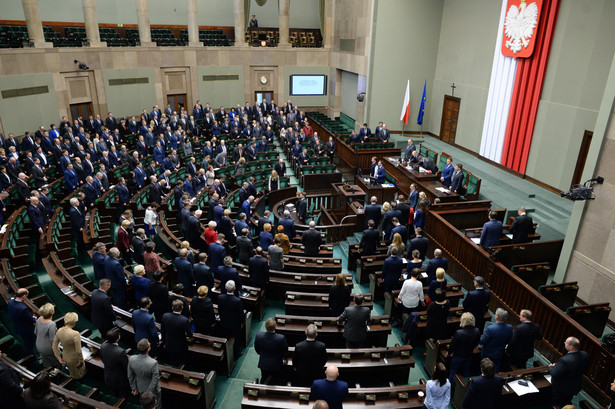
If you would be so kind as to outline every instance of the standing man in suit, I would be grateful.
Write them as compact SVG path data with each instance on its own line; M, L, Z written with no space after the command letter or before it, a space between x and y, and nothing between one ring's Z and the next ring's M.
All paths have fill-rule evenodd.
M150 297L144 297L138 301L139 309L134 310L132 314L132 323L135 334L135 343L137 343L143 339L147 339L150 343L151 348L150 355L155 358L157 357L157 349L159 341L158 334L154 319L149 310L152 303Z
M377 177L376 182L379 184L385 183L385 169L383 165L382 161L378 161L377 170Z
M235 293L235 282L232 280L228 280L225 285L226 294L221 294L218 298L218 309L220 317L220 325L225 338L234 338L234 342L233 349L235 358L238 358L242 354L241 350L242 326L245 320L245 315L243 311L243 305L241 300Z
M377 198L373 195L370 200L370 204L366 206L364 211L366 222L366 227L368 227L368 221L373 219L375 226L379 225L381 216L381 206L377 205Z
M255 256L249 259L248 266L249 270L249 274L252 286L264 289L269 281L269 265L268 261L264 258L262 256L263 249L261 247L257 247Z
M278 225L282 225L284 228L284 234L287 235L290 240L292 240L296 235L294 222L293 221L290 217L290 211L286 210L285 210L283 214L283 217L279 219L278 224Z
M104 378L105 384L113 393L116 397L128 397L130 393L130 385L128 379L128 357L126 351L118 345L120 338L120 332L119 328L112 328L106 334L106 341L101 346L100 353L102 361L104 365Z
M98 280L104 279L105 275L105 270L104 263L106 256L106 248L105 243L99 242L95 244L94 249L92 256L93 268L96 281Z
M336 148L336 145L334 141L332 136L330 136L325 148L327 156L329 157L329 164L333 164L334 157Z
M443 185L447 188L451 187L453 172L454 172L454 168L452 164L452 159L453 158L449 157L446 160L446 164L443 169L440 176L440 180Z
M261 370L261 384L274 385L282 385L281 374L285 358L288 353L288 347L286 339L284 335L275 333L276 326L276 322L274 318L268 318L265 323L266 332L258 332L255 337L254 346L255 350L259 356L259 361L258 366Z
M322 239L319 231L315 230L315 222L310 220L309 226L309 230L305 231L302 235L302 243L306 249L304 251L306 256L310 257L314 257L318 256L320 250L320 246L322 243Z
M412 154L412 152L416 151L416 147L412 140L410 139L408 139L408 143L405 149L404 154L403 161L405 162L409 162L411 158Z
M364 256L372 255L376 253L380 238L379 232L375 228L375 221L371 219L368 222L368 228L363 231L362 237L360 242L359 247L362 250L361 255Z
M348 385L346 382L337 380L339 375L339 371L336 365L329 365L326 369L325 374L326 378L324 379L315 380L312 385L310 392L311 398L318 400L322 399L327 403L329 409L342 409L342 403L348 395Z
M77 252L78 254L82 253L84 249L83 232L85 228L85 221L84 216L81 212L79 208L79 200L76 198L71 198L70 201L71 207L69 211L70 219L71 230L73 239L76 243L77 247Z
M224 265L224 259L226 256L226 250L222 244L225 237L223 234L218 234L216 242L210 244L208 250L208 256L210 263L210 269L215 275L218 271L218 267Z
M24 352L26 356L34 353L33 352L35 341L34 327L36 320L31 314L29 309L25 303L26 298L28 297L29 291L24 288L19 288L8 304L8 311L15 331L22 339L24 343Z
M480 340L480 345L482 345L481 356L483 358L490 358L494 363L496 372L499 372L504 354L505 348L511 338L513 333L512 326L506 323L508 316L507 311L501 308L497 308L495 315L496 322L486 328Z
M509 363L519 369L525 369L527 362L534 354L534 342L543 338L539 325L532 322L532 311L523 309L520 313L520 324L515 327L511 338L506 349L506 352L509 358Z
M436 271L438 268L442 268L446 271L448 268L448 262L446 258L442 257L442 249L434 249L434 257L430 259L427 266L425 271L428 276L428 282L431 283L431 281L436 280Z
M134 355L129 358L127 372L130 385L133 395L142 395L147 392L152 392L156 397L157 404L156 409L162 409L161 392L159 383L160 375L159 369L157 361L149 356L150 348L150 344L147 339L143 339L137 343L138 355Z
M498 214L494 212L490 212L489 217L489 221L484 224L482 230L480 241L480 245L484 250L488 250L489 247L496 246L500 244L500 239L503 233L503 228L502 223L498 220L496 220L497 215Z
M302 223L305 223L307 218L307 201L303 192L298 192L298 198L296 202L296 211L299 218Z
M123 309L125 305L126 289L126 275L122 266L119 260L120 252L117 247L114 247L109 250L109 254L105 260L105 276L110 280L111 284L110 286L112 295L117 306Z
M295 352L293 356L293 366L296 372L297 386L311 386L316 379L320 378L324 367L327 361L327 351L324 343L316 340L317 332L317 326L313 324L309 324L306 330L306 340L297 343L295 347Z
M474 315L477 328L482 332L485 322L484 315L488 308L488 306L491 296L490 291L484 288L484 278L480 276L476 276L473 282L476 289L468 292L463 302L464 312L469 312Z
M453 174L450 189L453 193L463 194L463 191L464 173L462 172L463 166L461 163L459 163L455 165L455 170Z
M167 353L167 359L174 365L179 365L187 363L188 355L188 345L186 337L192 337L193 334L191 329L189 320L186 316L182 315L184 304L182 300L177 299L172 302L172 312L165 313L162 318L161 327L162 342Z
M565 342L564 346L567 353L556 362L549 365L549 371L552 377L551 381L552 385L552 404L562 407L571 403L574 396L582 390L582 377L588 368L589 361L587 352L580 350L580 343L578 339L574 337L568 337Z
M354 295L354 306L346 307L344 311L338 319L339 322L344 323L344 333L343 335L346 340L346 344L347 348L359 348L363 347L367 334L367 326L370 320L370 309L366 307L362 307L363 299L363 295L358 293Z
M108 278L104 278L99 281L99 288L93 291L90 299L91 305L91 318L92 322L99 330L102 336L105 336L110 329L114 327L114 321L116 320L116 316L108 292L111 286L111 282Z
M511 225L509 230L513 235L512 239L513 243L526 243L530 241L528 237L532 231L533 227L533 219L529 216L526 213L525 207L522 206L518 208L518 217L514 219Z
M179 251L179 255L175 259L173 264L177 273L177 278L178 282L184 286L184 295L191 298L193 295L193 287L195 286L196 282L194 275L193 266L187 258L188 256L188 249L183 248Z
M428 238L422 236L422 227L415 227L415 237L411 240L409 245L408 254L412 254L413 249L419 250L421 260L424 260L426 255L429 242Z
M416 190L417 187L415 183L410 184L410 191L408 199L409 204L410 208L414 209L415 210L415 212L418 207L419 199L419 193L417 189Z
M502 392L503 379L499 376L495 376L496 371L494 363L488 358L483 358L480 365L482 375L478 377L474 377L470 382L463 402L463 409L495 409L498 405Z
M391 256L384 260L384 263L382 269L382 276L384 283L384 291L391 293L394 289L399 288L400 280L401 275L403 267L403 260L398 256L399 250L396 246L391 249Z
M236 285L236 290L241 290L242 286L241 279L236 269L232 268L232 257L226 256L223 261L223 265L218 267L217 271L214 273L214 277L220 281L221 287L223 287L222 293L224 291L225 283L230 280L233 280Z

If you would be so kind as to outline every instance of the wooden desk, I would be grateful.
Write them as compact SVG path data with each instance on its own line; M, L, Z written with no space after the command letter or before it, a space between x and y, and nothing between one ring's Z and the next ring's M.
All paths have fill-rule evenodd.
M285 307L285 313L288 315L312 315L331 316L329 305L329 293L318 293L306 292L286 291L286 298L284 303ZM362 305L371 309L373 308L372 297L370 293L363 293L364 301ZM351 300L350 305L354 305L354 300Z
M378 203L383 203L386 201L390 202L393 200L394 196L398 189L394 186L390 187L383 187L379 184L375 185L370 185L369 178L367 180L356 175L354 181L356 185L365 191L366 197L366 202L368 202L371 197L375 196Z

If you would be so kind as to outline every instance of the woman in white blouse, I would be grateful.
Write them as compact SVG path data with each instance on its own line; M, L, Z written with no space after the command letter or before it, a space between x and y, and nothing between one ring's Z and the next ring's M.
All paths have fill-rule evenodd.
M399 294L399 297L402 302L404 311L409 313L422 310L425 304L424 301L423 285L418 279L420 273L420 269L413 269L411 273L411 278L404 281L402 288Z

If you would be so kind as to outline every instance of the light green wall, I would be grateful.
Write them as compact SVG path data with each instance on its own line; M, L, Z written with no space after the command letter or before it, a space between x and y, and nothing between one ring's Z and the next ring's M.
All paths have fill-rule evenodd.
M424 128L436 134L440 132L442 109L444 95L451 95L451 86L454 82L456 87L454 95L461 98L459 118L455 143L477 152L479 151L490 80L493 57L502 1L486 0L475 0L471 5L453 0L446 0L444 4L435 77L428 92L428 99L431 97L430 112L425 114L427 119L424 123Z
M285 80L285 96L283 101L292 100L292 103L298 105L299 107L306 106L327 106L329 99L328 95L329 91L329 81L327 81L327 95L323 96L289 96L290 88L290 75L299 74L320 74L329 76L329 67L323 66L284 66Z
M612 40L615 36L615 2L608 0L583 0L574 2L563 2L560 9L541 97L526 173L534 178L563 190L569 189L583 135L585 130L594 131L601 100L615 50L615 44Z
M319 0L290 0L289 23L290 28L309 28L318 29L320 28L319 5Z
M358 74L345 71L341 71L341 112L354 119L357 119L357 110L358 80Z
M240 103L243 105L244 97L244 67L240 65L234 66L198 66L198 82L199 98L202 104L210 103L211 106L217 108L221 106L229 107L233 107ZM217 81L203 81L203 75L213 75L215 74L235 74L239 75L239 80Z
M114 112L118 115L133 114L137 115L141 113L144 108L150 111L156 100L156 97L153 68L136 68L134 69L108 69L102 70L104 85L108 111ZM121 85L109 86L109 79L139 78L147 77L150 81L146 84L139 84Z
M40 86L48 86L49 92L45 94L41 94L3 99L0 93L0 118L5 132L5 136L11 133L18 135L23 135L24 131L29 131L33 132L37 130L42 123L46 128L52 123L59 123L58 104L52 74L47 73L45 74L40 74L5 76L0 76L0 90L4 90Z
M373 31L372 51L370 59L369 78L366 98L367 108L366 122L374 129L379 121L386 122L389 129L398 130L402 129L402 122L399 120L407 81L409 78L411 83L411 118L405 130L419 130L416 120L422 92L424 80L427 79L428 85L432 82L435 72L443 4L442 0L423 1L419 0L378 0L375 5L376 21ZM429 114L429 105L426 109L426 119Z
M255 0L251 0L249 15L249 19L253 15L255 15L258 21L259 27L279 27L279 22L278 1L274 0L269 0L262 6L258 5Z

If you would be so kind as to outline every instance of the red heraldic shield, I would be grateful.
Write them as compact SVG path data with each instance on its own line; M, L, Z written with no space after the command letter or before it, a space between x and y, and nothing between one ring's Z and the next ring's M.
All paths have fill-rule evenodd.
M543 0L508 0L502 44L502 55L517 58L519 57L524 58L530 57L533 53Z

